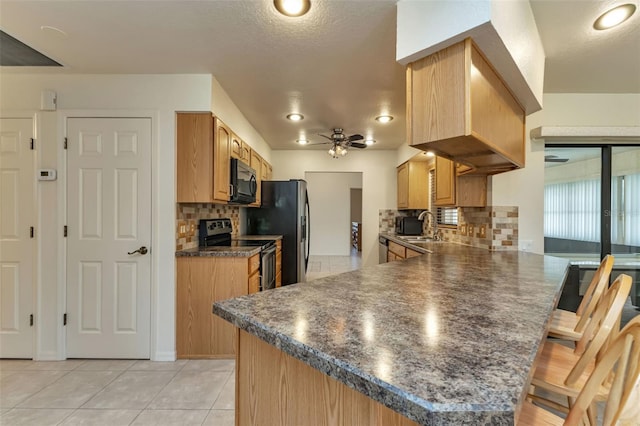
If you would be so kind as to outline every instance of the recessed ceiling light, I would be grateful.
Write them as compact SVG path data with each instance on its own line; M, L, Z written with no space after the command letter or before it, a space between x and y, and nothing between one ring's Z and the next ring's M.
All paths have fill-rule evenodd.
M304 117L302 114L296 113L291 113L286 116L286 118L292 121L300 121L304 119Z
M308 140L306 139L302 139L302 138L297 140L297 143L301 145L305 145L308 144Z
M286 16L293 17L298 17L303 15L307 13L311 6L310 0L274 0L274 5L277 10L282 14Z
M625 4L613 8L609 10L596 19L593 26L597 30L603 30L611 28L616 26L620 24L630 18L636 10L636 6L633 4Z
M393 120L393 117L389 115L383 115L376 117L375 120L381 123L387 123Z
M376 142L375 140L371 138L366 138L368 139L365 139L364 143L369 146L375 144Z

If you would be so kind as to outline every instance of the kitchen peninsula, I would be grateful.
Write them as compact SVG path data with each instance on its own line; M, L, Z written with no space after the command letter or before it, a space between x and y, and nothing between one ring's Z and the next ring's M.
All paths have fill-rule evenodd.
M533 362L545 337L550 315L557 302L568 268L567 260L521 252L492 252L477 248L433 241L423 247L431 253L409 259L366 268L272 291L214 303L213 311L240 329L238 336L236 398L236 424L402 424L514 424L532 374Z

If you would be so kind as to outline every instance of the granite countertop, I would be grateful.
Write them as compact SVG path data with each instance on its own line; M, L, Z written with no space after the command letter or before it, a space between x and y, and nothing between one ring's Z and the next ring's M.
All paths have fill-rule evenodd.
M175 256L178 257L250 257L256 254L260 253L260 247L252 246L212 246L208 247L198 247L176 251ZM241 239L244 240L281 240L283 235L244 235L239 237L234 237L233 240Z
M528 389L534 360L545 337L550 315L558 300L568 267L568 260L522 252L492 252L477 248L435 241L432 254L365 268L271 291L218 302L213 305L214 313L298 359L411 419L422 424L511 424Z

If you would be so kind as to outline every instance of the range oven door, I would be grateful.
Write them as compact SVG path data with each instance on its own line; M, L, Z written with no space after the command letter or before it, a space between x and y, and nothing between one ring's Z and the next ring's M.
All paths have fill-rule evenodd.
M275 288L276 280L276 245L268 248L261 251L261 261L260 265L261 273L261 290L266 290Z

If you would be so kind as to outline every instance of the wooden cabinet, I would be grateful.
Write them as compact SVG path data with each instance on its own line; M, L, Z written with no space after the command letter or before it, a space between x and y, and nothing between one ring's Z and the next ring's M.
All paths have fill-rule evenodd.
M230 159L232 132L219 118L214 119L215 124L213 160L213 200L217 202L226 203L229 201L230 193Z
M241 160L247 164L250 164L250 157L251 149L249 145L245 141L241 141Z
M273 178L273 169L271 165L272 164L267 163L267 169L268 167L267 176L267 180L272 180Z
M256 195L256 199L255 203L249 204L252 206L261 207L261 192L262 170L262 159L260 155L255 151L251 149L250 160L250 167L254 169L256 173L257 186Z
M251 294L256 293L260 291L260 262L260 253L254 255L249 259L248 268L249 279L248 286L248 293Z
M240 159L238 160L244 161L242 148L243 144L242 140L234 133L231 133L230 157L233 158Z
M406 259L422 255L423 253L413 250L400 244L396 243L392 241L388 241L387 262Z
M429 173L429 167L427 161L408 161L397 167L397 201L398 209L418 209L425 210L429 208L429 183L428 179Z
M177 167L177 202L191 203L196 202L213 202L213 163L214 159L213 146L213 131L212 122L213 118L210 112L203 113L178 113L176 117L177 137L176 143Z
M282 240L277 240L276 243L276 288L277 288L281 287L282 283L282 273L281 275L282 269Z
M507 87L470 38L410 64L407 69L407 133L410 145L425 150L430 150L440 155L472 166L476 174L494 174L525 166L525 119L524 112Z
M464 174L469 170L466 166L456 165L453 161L437 156L435 163L435 194L434 205L441 207L482 207L486 206L487 196L487 175L472 175Z
M253 258L241 257L176 257L177 275L176 314L176 349L178 358L211 358L234 357L236 345L236 330L231 324L212 313L213 302L248 294L250 264Z

